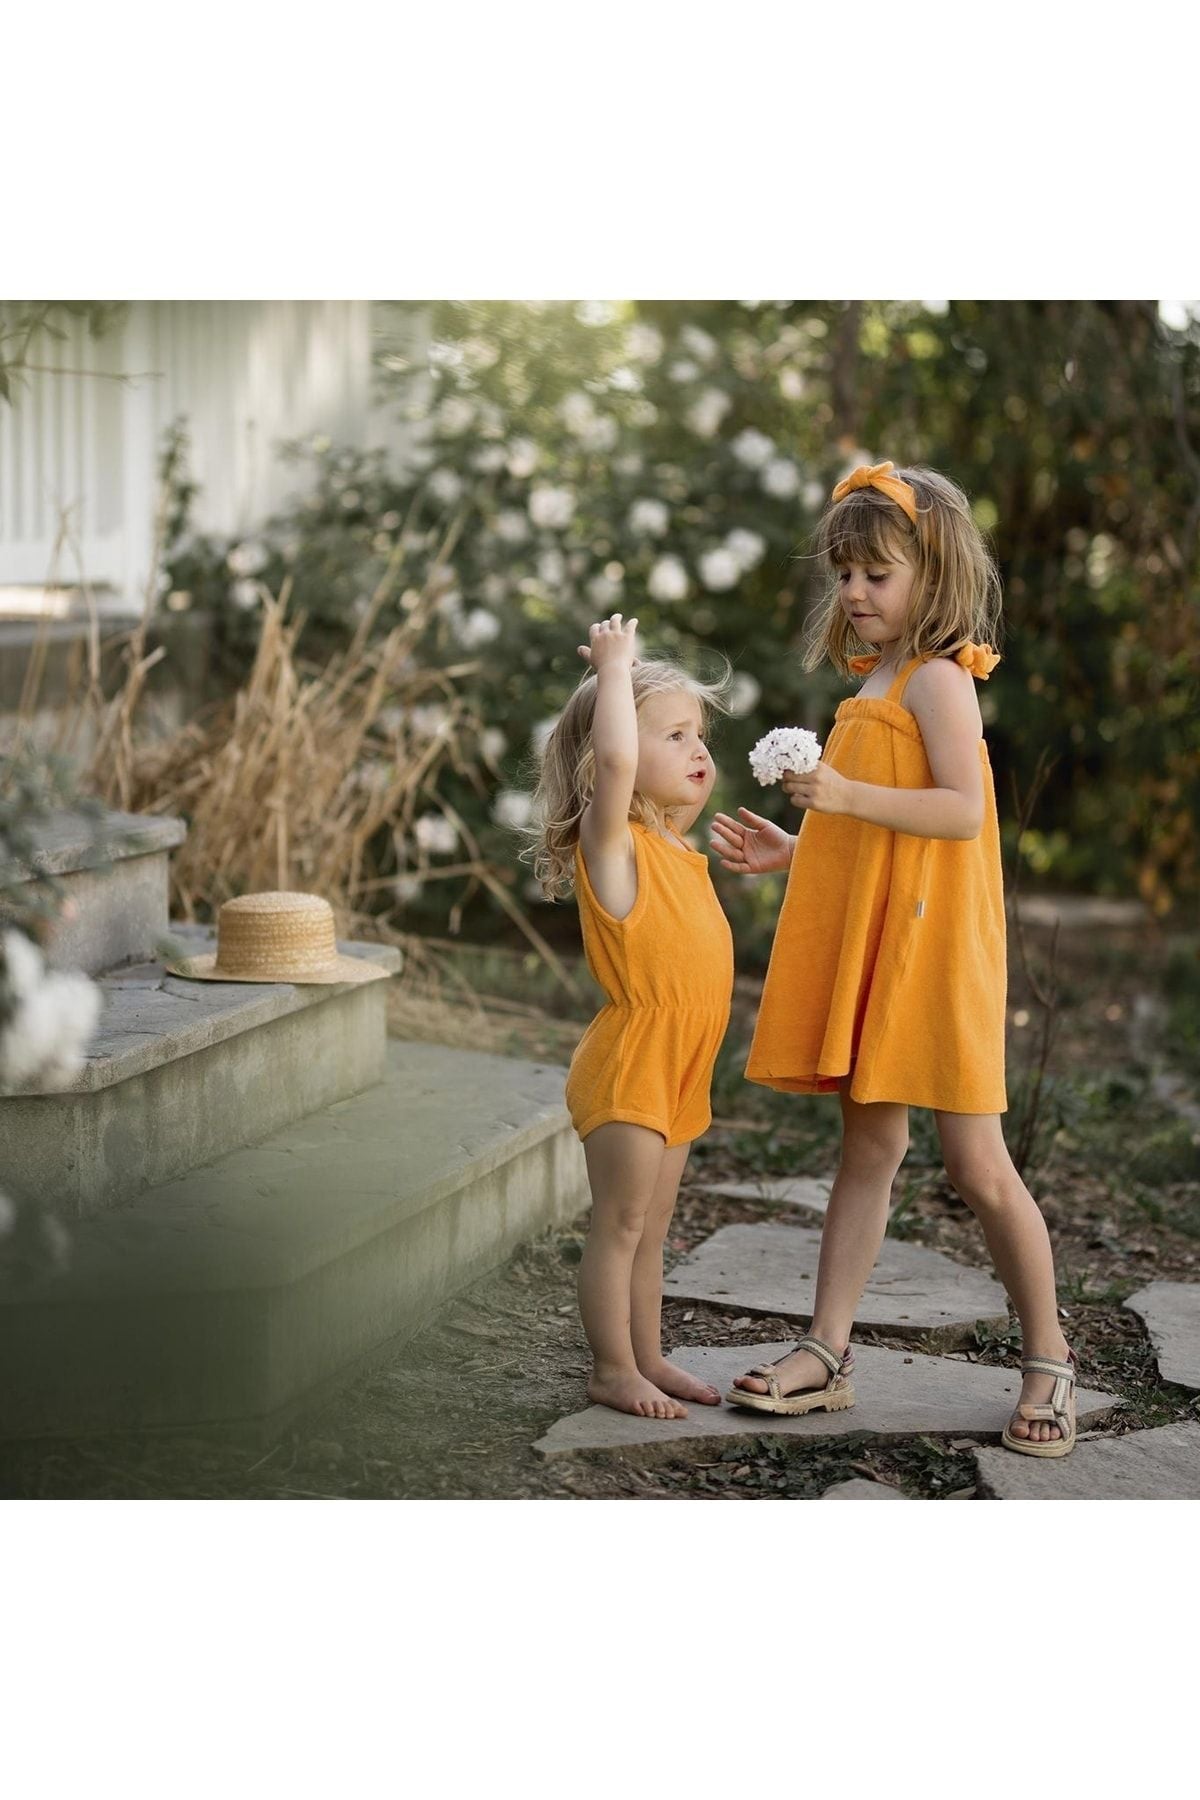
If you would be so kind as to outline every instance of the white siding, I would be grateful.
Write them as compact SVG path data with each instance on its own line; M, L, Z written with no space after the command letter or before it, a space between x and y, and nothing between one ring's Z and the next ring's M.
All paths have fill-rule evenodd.
M308 482L304 468L278 460L279 442L321 433L338 443L399 449L405 440L402 428L372 406L371 303L350 301L133 302L120 325L94 341L82 322L69 324L67 341L44 338L29 360L89 374L32 374L15 391L13 407L0 405L0 586L50 582L108 585L138 604L151 563L157 495L156 470L166 428L181 415L188 421L190 473L200 487L192 518L198 530L247 533Z

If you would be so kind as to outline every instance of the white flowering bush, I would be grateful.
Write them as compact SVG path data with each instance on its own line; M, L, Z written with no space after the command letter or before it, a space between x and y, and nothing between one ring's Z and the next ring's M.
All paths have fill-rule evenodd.
M719 803L738 804L733 766L748 750L755 728L794 714L803 686L796 650L808 579L792 562L816 506L841 455L812 415L824 392L812 377L827 355L815 309L777 303L587 303L450 303L392 308L393 338L380 344L380 393L414 431L404 467L315 438L288 451L316 475L311 493L289 513L212 552L220 572L217 658L249 661L261 613L261 592L291 580L310 658L337 651L354 627L371 617L375 636L387 632L427 585L437 596L420 659L470 682L484 722L474 765L452 753L438 769L438 793L397 850L397 879L422 857L467 856L473 842L508 874L524 795L534 787L544 736L582 672L576 649L592 620L618 610L639 616L643 651L690 662L702 674L708 647L728 655L744 673L713 751L728 789ZM170 564L173 587L202 586L204 544L181 531L184 562ZM403 888L406 926L428 905L430 929L437 928L438 884ZM433 693L407 716L413 733L434 743L444 729ZM372 597L398 559L403 569L388 604L372 614ZM781 378L790 370L807 384L803 402L790 401ZM443 796L469 835L461 839L435 802Z

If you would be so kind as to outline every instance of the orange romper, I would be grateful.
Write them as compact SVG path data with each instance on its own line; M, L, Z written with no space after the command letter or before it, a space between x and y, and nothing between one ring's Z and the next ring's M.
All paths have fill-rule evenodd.
M711 1124L710 1087L713 1067L728 1024L734 972L732 934L712 883L706 856L631 819L637 869L637 896L629 915L618 921L600 905L588 878L581 845L575 849L575 883L587 964L608 999L576 1047L567 1078L566 1101L580 1139L605 1122L626 1120L661 1132L668 1148L694 1140Z
M901 833L842 815L807 812L798 836L745 1074L751 1082L794 1093L836 1092L839 1078L851 1073L850 1096L859 1103L896 1102L959 1113L998 1114L1007 1110L1005 1080L1006 930L994 785L986 744L979 741L985 817L975 840L938 839ZM822 760L851 780L905 788L934 786L917 720L899 701L919 658L900 669L886 697L851 697L840 703ZM969 645L954 658L983 680L992 661L983 646ZM863 673L879 660L863 657L851 665Z

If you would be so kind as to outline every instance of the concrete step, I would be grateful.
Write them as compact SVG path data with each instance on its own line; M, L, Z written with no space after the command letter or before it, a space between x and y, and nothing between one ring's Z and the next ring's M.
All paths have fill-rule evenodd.
M193 981L166 974L160 963L147 963L102 976L103 1016L84 1068L68 1088L54 1093L0 1096L0 1164L8 1187L40 1198L59 1218L82 1218L131 1202L139 1193L268 1136L285 1125L376 1084L385 1074L387 982L304 986ZM341 941L339 951L396 971L401 953L391 946ZM191 955L213 949L216 935L208 928L175 924L170 930Z
M69 916L57 920L43 951L50 967L81 969L90 974L154 957L168 929L168 852L184 841L187 828L182 820L106 811L97 821L78 813L62 813L32 832L36 848L24 863L6 865L4 881L19 888L39 874L55 876L70 903Z
M274 1436L298 1408L347 1377L390 1341L419 1327L455 1292L504 1260L522 1240L581 1211L587 1200L585 1159L563 1103L565 1069L423 1044L392 1042L381 1085L139 1198L133 1205L76 1225L69 1270L20 1288L0 1272L0 1436L12 1439L221 1423L260 1443Z

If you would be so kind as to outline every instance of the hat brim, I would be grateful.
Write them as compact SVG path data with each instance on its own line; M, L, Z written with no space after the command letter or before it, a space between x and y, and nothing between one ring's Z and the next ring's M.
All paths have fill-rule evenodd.
M389 978L393 972L375 963L339 955L334 963L324 965L318 970L307 972L302 976L262 972L251 975L234 975L216 969L216 953L210 953L163 964L166 972L187 979L258 985L282 984L299 986L313 985L354 984Z

